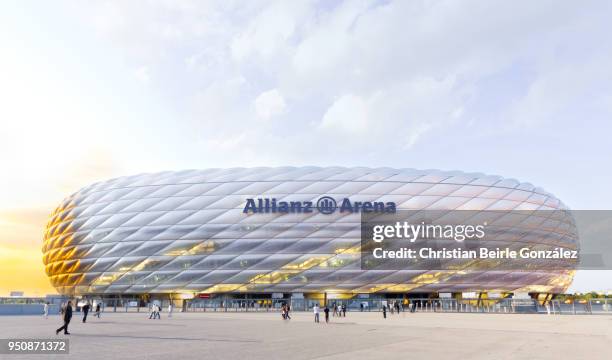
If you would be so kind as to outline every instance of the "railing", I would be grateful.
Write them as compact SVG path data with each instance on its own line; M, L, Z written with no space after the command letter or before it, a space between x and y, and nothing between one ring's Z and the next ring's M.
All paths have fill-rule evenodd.
M527 299L412 299L408 302L401 300L368 299L328 300L327 305L331 308L335 305L344 305L349 312L380 312L385 305L389 313L398 311L394 301L398 301L399 312L481 313L514 314L520 313L529 314L612 314L612 299L595 299L571 302L566 303L556 300L543 304L536 300ZM306 299L275 299L271 303L269 299L239 300L231 299L222 301L189 301L185 309L188 312L262 312L279 311L283 303L289 304L292 311L311 311L316 302L322 307L322 301Z
M560 315L599 314L612 315L612 298L607 298L584 300L553 300L543 303L533 299L476 299L428 298L406 299L355 298L351 299L328 299L327 304L332 312L332 306L344 306L347 312L380 312L385 305L388 312L396 312L398 307L400 312L483 313L511 314L522 313ZM268 298L256 299L236 299L226 298L220 299L212 298L187 300L184 307L175 306L172 312L279 312L283 304L289 304L292 311L311 311L315 304L324 305L322 300L308 299L272 299ZM14 314L41 313L44 299L32 298L0 298L0 314ZM147 305L134 299L103 299L91 299L100 304L102 312L141 312L146 313L150 311ZM156 300L152 301L162 306L162 312L167 312L168 300ZM56 313L60 304L51 304L49 313ZM15 310L16 304L20 307Z

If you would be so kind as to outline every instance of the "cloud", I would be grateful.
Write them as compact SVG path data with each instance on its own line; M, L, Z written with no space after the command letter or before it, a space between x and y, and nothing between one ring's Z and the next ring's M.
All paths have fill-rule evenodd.
M101 146L96 147L84 148L78 157L68 166L64 170L61 177L57 179L58 189L61 193L68 195L91 183L123 175L124 164L120 158L113 152L109 149Z
M9 245L16 247L23 245L36 246L42 244L42 235L45 225L49 219L52 209L32 208L8 208L0 210L0 246L5 245Z
M69 154L72 147L89 143L92 136L115 141L120 152L133 155L128 168L173 166L202 167L220 162L243 165L300 164L337 164L454 167L505 172L498 154L493 154L486 139L507 138L509 144L526 140L521 132L530 127L534 144L543 140L536 137L570 127L577 116L601 121L609 114L612 95L609 66L612 49L602 36L612 29L605 15L611 6L603 3L567 4L545 1L525 7L502 1L470 1L468 5L453 1L415 2L391 1L287 2L158 2L143 6L128 2L101 2L86 6L76 3L70 4L74 21L80 21L81 37L127 66L130 75L148 83L144 101L125 110L125 120L111 125L101 120L116 118L113 112L97 118L102 128L83 129L78 121L49 129L79 144L60 143L62 154ZM146 113L140 122L131 119L131 109L148 109L153 103L169 109L165 119L151 124ZM460 163L435 155L441 147L467 149ZM280 151L269 140L292 144ZM479 157L479 164L470 164L473 153L491 154ZM527 160L542 164L544 153ZM517 156L508 149L506 157L513 160ZM124 134L138 134L137 142ZM141 149L131 144L147 142ZM27 100L17 107L28 109ZM88 118L80 112L75 120ZM232 144L236 151L223 150ZM147 155L154 149L156 157Z
M275 136L283 139L299 132L300 138L294 141L321 146L323 139L335 138L337 146L355 146L355 139L341 134L367 134L369 138L386 143L369 149L372 156L404 158L403 151L426 143L427 136L435 131L502 133L543 117L556 117L575 92L569 88L566 96L551 90L572 79L567 73L580 77L579 67L591 62L600 70L608 58L609 51L599 62L593 62L589 50L580 58L554 56L561 50L597 43L591 35L609 27L604 17L595 15L585 7L544 1L526 8L503 2L474 1L468 6L456 2L348 1L331 4L274 1L263 4L240 5L221 1L178 5L162 2L146 9L122 3L102 6L102 11L95 11L99 31L127 53L133 62L146 60L151 78L162 79L159 85L174 89L172 97L186 99L190 107L186 112L203 140L211 140L239 132L251 139ZM300 161L319 162L329 155L313 151L307 154L289 148ZM253 118L270 119L279 114L286 119L281 126L253 125ZM594 76L583 81L582 88L598 82L610 94L610 89ZM262 158L275 156L276 151L261 147ZM522 83L514 81L523 73L528 74ZM486 103L496 103L496 109L488 109ZM240 155L225 154L240 162ZM131 19L129 25L120 19Z
M148 67L146 66L142 66L138 68L137 68L135 72L135 76L137 80L145 84L149 83L151 79L150 71Z
M368 107L365 101L361 97L353 95L343 95L333 103L325 113L319 126L320 129L336 131L347 134L364 134L368 131L369 125L375 124L369 124L368 113Z
M262 93L255 99L254 103L257 115L260 118L267 120L275 116L282 114L286 108L286 104L284 99L281 93L276 89L271 89L273 90L266 91Z
M245 26L238 28L234 34L230 35L232 38L230 47L232 58L239 63L244 62L262 61L269 62L280 53L290 50L291 46L291 38L295 33L299 24L304 16L308 16L311 10L305 2L291 2L277 1L268 4L249 16Z

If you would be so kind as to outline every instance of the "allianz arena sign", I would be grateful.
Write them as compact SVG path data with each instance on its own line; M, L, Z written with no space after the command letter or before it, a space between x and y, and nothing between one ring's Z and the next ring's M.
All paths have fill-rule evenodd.
M332 196L322 196L316 202L310 201L279 201L275 198L248 198L242 213L312 213L316 211L323 214L331 214L337 211L341 213L396 213L396 204L393 202L383 202L377 201L373 202L363 201L364 202L356 201L352 202L349 198L343 198L339 203Z

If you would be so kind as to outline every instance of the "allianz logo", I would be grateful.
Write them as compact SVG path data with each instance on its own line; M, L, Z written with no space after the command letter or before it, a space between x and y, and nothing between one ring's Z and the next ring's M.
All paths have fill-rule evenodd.
M316 203L309 201L279 201L275 198L247 198L243 213L311 213L315 211L324 214L331 214L337 211L341 213L396 213L396 204L393 202L382 202L378 201L372 202L368 202L352 201L348 198L344 198L338 202L333 197L327 196L321 196Z

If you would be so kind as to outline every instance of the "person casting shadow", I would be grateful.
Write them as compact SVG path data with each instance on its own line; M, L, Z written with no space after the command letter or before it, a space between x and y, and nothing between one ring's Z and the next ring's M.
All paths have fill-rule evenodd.
M90 307L89 301L83 306L82 311L83 309L83 317L82 322L85 323L87 319L88 314L91 306Z
M69 300L64 310L63 315L64 325L56 330L56 335L61 331L63 330L65 335L71 335L68 331L68 326L71 320L72 316L72 302L70 301Z

